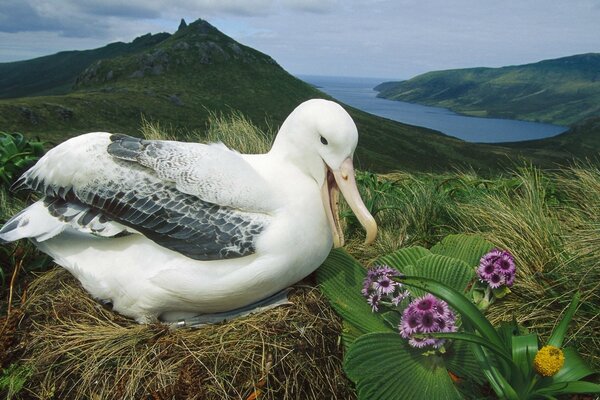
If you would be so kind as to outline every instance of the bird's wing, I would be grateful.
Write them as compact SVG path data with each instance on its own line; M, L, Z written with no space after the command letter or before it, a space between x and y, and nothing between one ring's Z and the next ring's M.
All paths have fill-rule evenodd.
M253 207L260 197L252 194L253 178L258 186L254 189L269 191L265 183L238 154L217 147L191 144L189 150L184 143L141 140L122 136L97 135L86 141L81 139L65 143L50 151L33 167L20 178L19 185L44 193L46 207L51 214L72 225L78 225L82 230L106 236L119 231L119 226L127 227L127 231L140 233L162 246L198 260L213 260L240 257L254 253L256 238L268 225L272 218L267 211L268 204L260 211ZM226 179L220 183L221 174L209 175L208 171L214 170L219 162L230 162L245 170L237 172L229 167ZM232 190L237 183L242 190L236 194L212 192Z
M156 140L145 140L124 135L111 135L111 143L108 147L108 153L119 159L134 162L153 170L159 178L175 183L178 190L184 193L190 194L208 202L247 211L269 212L273 209L273 193L264 180L240 155L221 144L206 144Z

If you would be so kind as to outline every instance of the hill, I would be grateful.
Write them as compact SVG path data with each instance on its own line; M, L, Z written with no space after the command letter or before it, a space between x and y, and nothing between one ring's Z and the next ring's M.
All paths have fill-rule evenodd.
M220 32L206 21L199 20L187 25L183 24L176 33L140 51L94 61L75 78L73 90L61 95L24 97L0 100L0 130L17 131L51 141L58 142L81 133L98 130L139 134L140 118L158 122L174 131L185 132L197 129L204 130L210 112L228 114L237 109L260 127L277 127L300 102L315 97L330 98L308 84L290 75L269 56L239 43ZM382 172L400 169L415 171L439 171L467 165L482 170L496 169L506 163L510 150L489 145L470 144L428 129L398 123L346 107L358 125L361 136L356 162L360 167ZM60 54L48 59L50 64L61 62ZM23 68L29 68L36 60L22 62Z
M565 159L574 158L600 162L600 116L598 117L590 117L573 125L568 131L553 137L545 139L510 143L505 143L499 144L503 147L510 148L525 154L529 157L535 159L543 159L549 162L562 163Z
M81 51L67 51L30 60L6 63L0 63L0 98L12 98L26 96L49 94L64 94L70 91L77 77L81 72L95 61L140 52L153 46L171 36L167 33L159 33L154 35L148 34L137 38L131 43L116 42L97 49Z
M429 72L402 82L387 82L375 88L380 91L379 96L384 98L444 107L465 114L475 116L508 118L544 122L569 126L588 117L600 115L600 53L589 53L523 65L498 68L474 68Z

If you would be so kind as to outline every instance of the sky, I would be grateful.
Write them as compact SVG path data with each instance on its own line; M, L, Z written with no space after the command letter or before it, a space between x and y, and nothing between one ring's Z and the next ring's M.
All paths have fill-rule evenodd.
M114 0L0 0L0 63L28 59L63 51L96 48L117 41L129 42L144 33L175 32L182 17L188 22L203 18L235 40L268 54L292 74L369 77L391 79L406 79L428 71L482 66L493 67L522 64L577 54L600 51L600 0L296 0Z

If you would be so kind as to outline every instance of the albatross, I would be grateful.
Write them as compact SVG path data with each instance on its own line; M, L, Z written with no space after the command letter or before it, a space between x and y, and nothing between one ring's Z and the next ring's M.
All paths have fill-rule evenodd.
M103 132L88 133L68 140L49 151L16 182L15 187L39 192L42 198L10 219L0 230L0 240L5 242L28 238L59 265L68 270L95 299L112 304L113 310L139 322L172 321L199 314L218 314L249 307L301 280L319 267L332 249L345 244L338 213L339 191L366 231L366 243L375 240L377 225L362 201L355 182L353 156L358 140L358 130L349 114L337 103L315 98L301 104L284 121L269 152L262 154L240 154L219 143L207 144L142 139Z

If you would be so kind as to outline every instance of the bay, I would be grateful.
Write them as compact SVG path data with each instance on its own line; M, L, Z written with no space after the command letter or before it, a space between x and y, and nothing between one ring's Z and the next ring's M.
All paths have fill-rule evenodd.
M433 129L469 142L488 143L511 142L546 138L554 136L567 130L567 127L549 124L507 119L471 117L459 114L444 108L427 106L411 103L377 98L377 92L372 88L386 80L379 78L365 78L300 75L298 77L341 102L369 113L407 124Z

